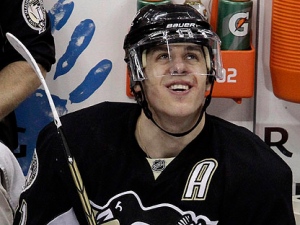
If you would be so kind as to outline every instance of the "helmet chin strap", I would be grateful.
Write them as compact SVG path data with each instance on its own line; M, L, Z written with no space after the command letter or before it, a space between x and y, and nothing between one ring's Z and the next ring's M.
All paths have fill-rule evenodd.
M202 108L199 116L197 121L196 122L193 127L186 131L181 133L173 133L166 130L159 126L153 118L152 113L149 108L148 105L145 95L144 91L143 86L141 83L139 84L141 88L141 90L140 94L134 91L132 87L132 90L136 98L138 104L142 107L143 111L148 119L149 119L161 130L169 135L176 137L182 137L188 134L194 130L197 127L201 120L206 109L210 103L211 101L211 97L214 83L214 79L213 78L211 85L210 91L208 95L205 100L205 102Z

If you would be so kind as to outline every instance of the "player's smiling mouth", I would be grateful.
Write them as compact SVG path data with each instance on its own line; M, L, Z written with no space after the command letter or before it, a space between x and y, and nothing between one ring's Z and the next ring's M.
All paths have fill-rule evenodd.
M190 86L186 84L173 84L168 87L168 88L173 91L179 92L184 91L186 91L190 89Z

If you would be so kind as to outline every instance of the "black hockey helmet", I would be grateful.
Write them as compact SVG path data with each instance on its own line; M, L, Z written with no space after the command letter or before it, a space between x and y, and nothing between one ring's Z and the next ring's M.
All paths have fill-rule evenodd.
M130 68L131 72L131 79L134 83L146 79L146 76L143 72L143 51L154 46L175 43L193 43L203 46L203 51L205 55L207 67L207 74L203 75L213 75L214 77L221 78L222 74L222 62L220 56L220 42L219 38L215 33L211 31L211 26L199 12L190 5L172 4L167 4L163 5L149 5L142 8L137 14L131 25L130 31L125 38L123 47L125 51L125 60Z

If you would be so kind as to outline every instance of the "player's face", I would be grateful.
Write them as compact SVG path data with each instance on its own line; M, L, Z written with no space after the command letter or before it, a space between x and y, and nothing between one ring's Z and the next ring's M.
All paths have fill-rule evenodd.
M198 115L204 99L205 97L205 92L210 86L207 82L207 70L206 61L201 46L189 43L170 44L168 48L166 45L158 46L148 50L144 60L145 66L144 71L147 77L147 79L143 81L146 97L151 110L158 117L162 115L180 117L193 116Z

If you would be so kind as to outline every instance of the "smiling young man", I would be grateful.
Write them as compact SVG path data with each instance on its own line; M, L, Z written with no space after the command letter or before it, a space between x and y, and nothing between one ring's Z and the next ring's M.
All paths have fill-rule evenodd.
M208 23L195 9L187 5L170 5L146 6L138 13L124 42L125 58L130 71L131 87L138 104L105 102L67 115L61 118L69 146L77 162L97 224L114 225L148 224L155 225L177 224L188 225L267 225L295 225L292 207L292 177L291 170L278 155L274 152L260 139L250 131L205 113L206 107L209 105L214 79L221 76L222 64L220 57L220 42L218 36L212 32ZM85 214L81 204L64 155L64 150L53 122L41 131L37 143L37 148L27 180L25 190L21 196L19 211L15 219L15 224L86 224Z
M185 135L181 138L174 138L174 136L162 131L163 130L177 134L183 133L188 130L196 124L199 117L199 111L201 111L205 97L205 91L209 90L211 85L207 77L207 69L205 55L201 46L191 43L176 43L167 45L160 45L146 50L143 63L144 73L147 79L134 87L134 93L144 91L145 98L149 104L149 109L152 114L153 121L150 120L142 113L138 120L136 134L137 139L140 145L150 158L157 158L174 157L193 139L198 135L204 124L204 117L199 121L200 123L190 135ZM158 125L154 124L154 120ZM155 138L156 141L151 141Z

